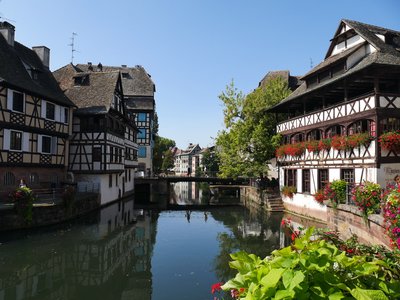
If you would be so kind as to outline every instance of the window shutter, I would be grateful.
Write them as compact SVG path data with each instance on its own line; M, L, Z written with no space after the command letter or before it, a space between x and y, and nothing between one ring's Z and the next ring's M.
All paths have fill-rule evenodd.
M13 102L13 90L9 89L7 89L7 109L12 110Z
M46 117L46 106L47 102L43 100L41 100L41 117L44 118Z
M60 122L62 121L61 112L62 111L60 106L59 105L55 105L55 120L56 122Z
M57 154L57 137L52 137L51 153L53 154Z
M38 134L37 137L37 148L38 146L37 151L37 152L42 153L42 135Z
M10 130L8 129L4 129L3 145L3 149L5 150L9 150L10 148Z
M22 143L22 150L28 152L29 150L29 143L30 133L28 132L23 132Z

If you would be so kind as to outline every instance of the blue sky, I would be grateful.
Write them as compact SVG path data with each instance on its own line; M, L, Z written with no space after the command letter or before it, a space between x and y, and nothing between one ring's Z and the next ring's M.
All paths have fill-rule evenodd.
M185 148L190 143L199 143L201 147L212 145L213 139L223 127L222 106L218 96L233 78L237 88L247 94L252 91L267 72L273 70L290 70L292 75L303 75L310 69L311 61L315 65L323 60L332 37L341 19L346 18L393 29L400 30L400 0L337 0L333 1L315 0L277 0L273 1L263 0L123 0L106 1L100 0L0 0L0 17L16 26L16 40L29 47L43 45L51 48L51 69L55 70L71 61L71 34L76 31L75 45L76 49L74 63L100 62L104 65L142 65L152 77L156 85L156 102L161 136L175 140L178 147Z

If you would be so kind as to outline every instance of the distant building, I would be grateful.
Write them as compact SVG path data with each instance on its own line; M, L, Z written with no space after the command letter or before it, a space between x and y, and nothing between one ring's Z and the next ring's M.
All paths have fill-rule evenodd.
M41 188L58 187L67 180L68 150L69 145L68 138L71 132L72 109L74 105L62 92L49 69L50 49L44 46L28 48L14 40L15 27L7 22L0 22L0 167L0 190L4 191L16 188L21 179L31 188Z
M198 154L200 153L201 149L199 145L190 143L187 149L175 151L175 161L174 166L175 174L179 176L194 176L197 168L199 168L200 164L199 158Z
M83 70L70 64L55 71L54 74L65 94L70 99L77 105L78 109L74 111L73 128L69 151L69 169L75 176L75 180L78 184L78 190L82 191L89 190L99 190L101 198L101 204L106 204L134 191L134 172L137 167L137 155L138 147L136 141L137 130L134 121L134 115L128 111L123 92L121 73L117 71L105 71L100 63L95 69L94 67Z
M125 64L120 67L110 66L102 66L103 71L120 71L122 78L122 85L127 109L135 115L135 121L139 131L137 136L138 150L138 171L143 171L147 175L153 175L153 164L154 134L153 129L155 109L155 103L154 94L156 90L155 85L150 76L142 66L128 67ZM76 66L84 71L87 71L94 66L90 64L79 64Z

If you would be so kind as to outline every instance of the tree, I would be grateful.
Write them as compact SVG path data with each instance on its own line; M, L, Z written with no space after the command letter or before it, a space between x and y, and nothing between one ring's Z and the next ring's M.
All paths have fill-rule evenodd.
M226 91L219 96L224 105L224 117L225 129L219 132L216 141L220 163L220 174L224 177L231 177L246 176L253 177L258 176L262 177L268 174L268 170L267 163L274 155L276 141L275 130L277 119L273 114L265 112L266 108L273 106L290 94L287 82L280 77L273 77L268 79L267 84L263 87L258 88L248 95L245 96L235 88L233 82L226 86Z
M161 166L162 171L166 171L174 167L174 155L170 148L163 152L165 153L164 154L163 157L164 157L162 163L162 168Z
M206 174L212 175L216 174L219 170L219 161L218 157L215 152L216 151L211 151L209 147L208 149L207 149L203 152L202 163L204 170Z
M172 140L167 138L161 137L157 135L155 138L154 146L153 161L153 168L155 173L159 173L163 168L163 161L166 156L166 152L172 148L176 145L175 141Z

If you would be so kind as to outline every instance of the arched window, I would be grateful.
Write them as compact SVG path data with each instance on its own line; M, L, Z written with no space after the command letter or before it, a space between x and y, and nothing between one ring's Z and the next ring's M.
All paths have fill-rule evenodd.
M4 175L4 185L6 186L10 186L15 185L15 175L11 172L6 172Z
M400 120L399 118L395 118L392 117L381 120L380 123L381 130L382 132L395 131L399 131L400 129Z
M325 133L326 138L332 138L332 137L337 135L339 136L344 134L345 132L344 126L339 125L335 125L328 128Z
M375 122L371 120L367 120L363 119L365 120L359 120L355 122L348 126L348 130L347 131L348 135L356 134L357 133L362 133L366 132L370 133L370 135L374 136L376 131L375 124Z
M291 142L293 143L302 142L304 141L304 134L302 133L296 133L298 134L294 134L291 138Z
M322 137L322 133L320 129L315 129L311 131L307 134L307 139L305 140L309 141L320 140Z

